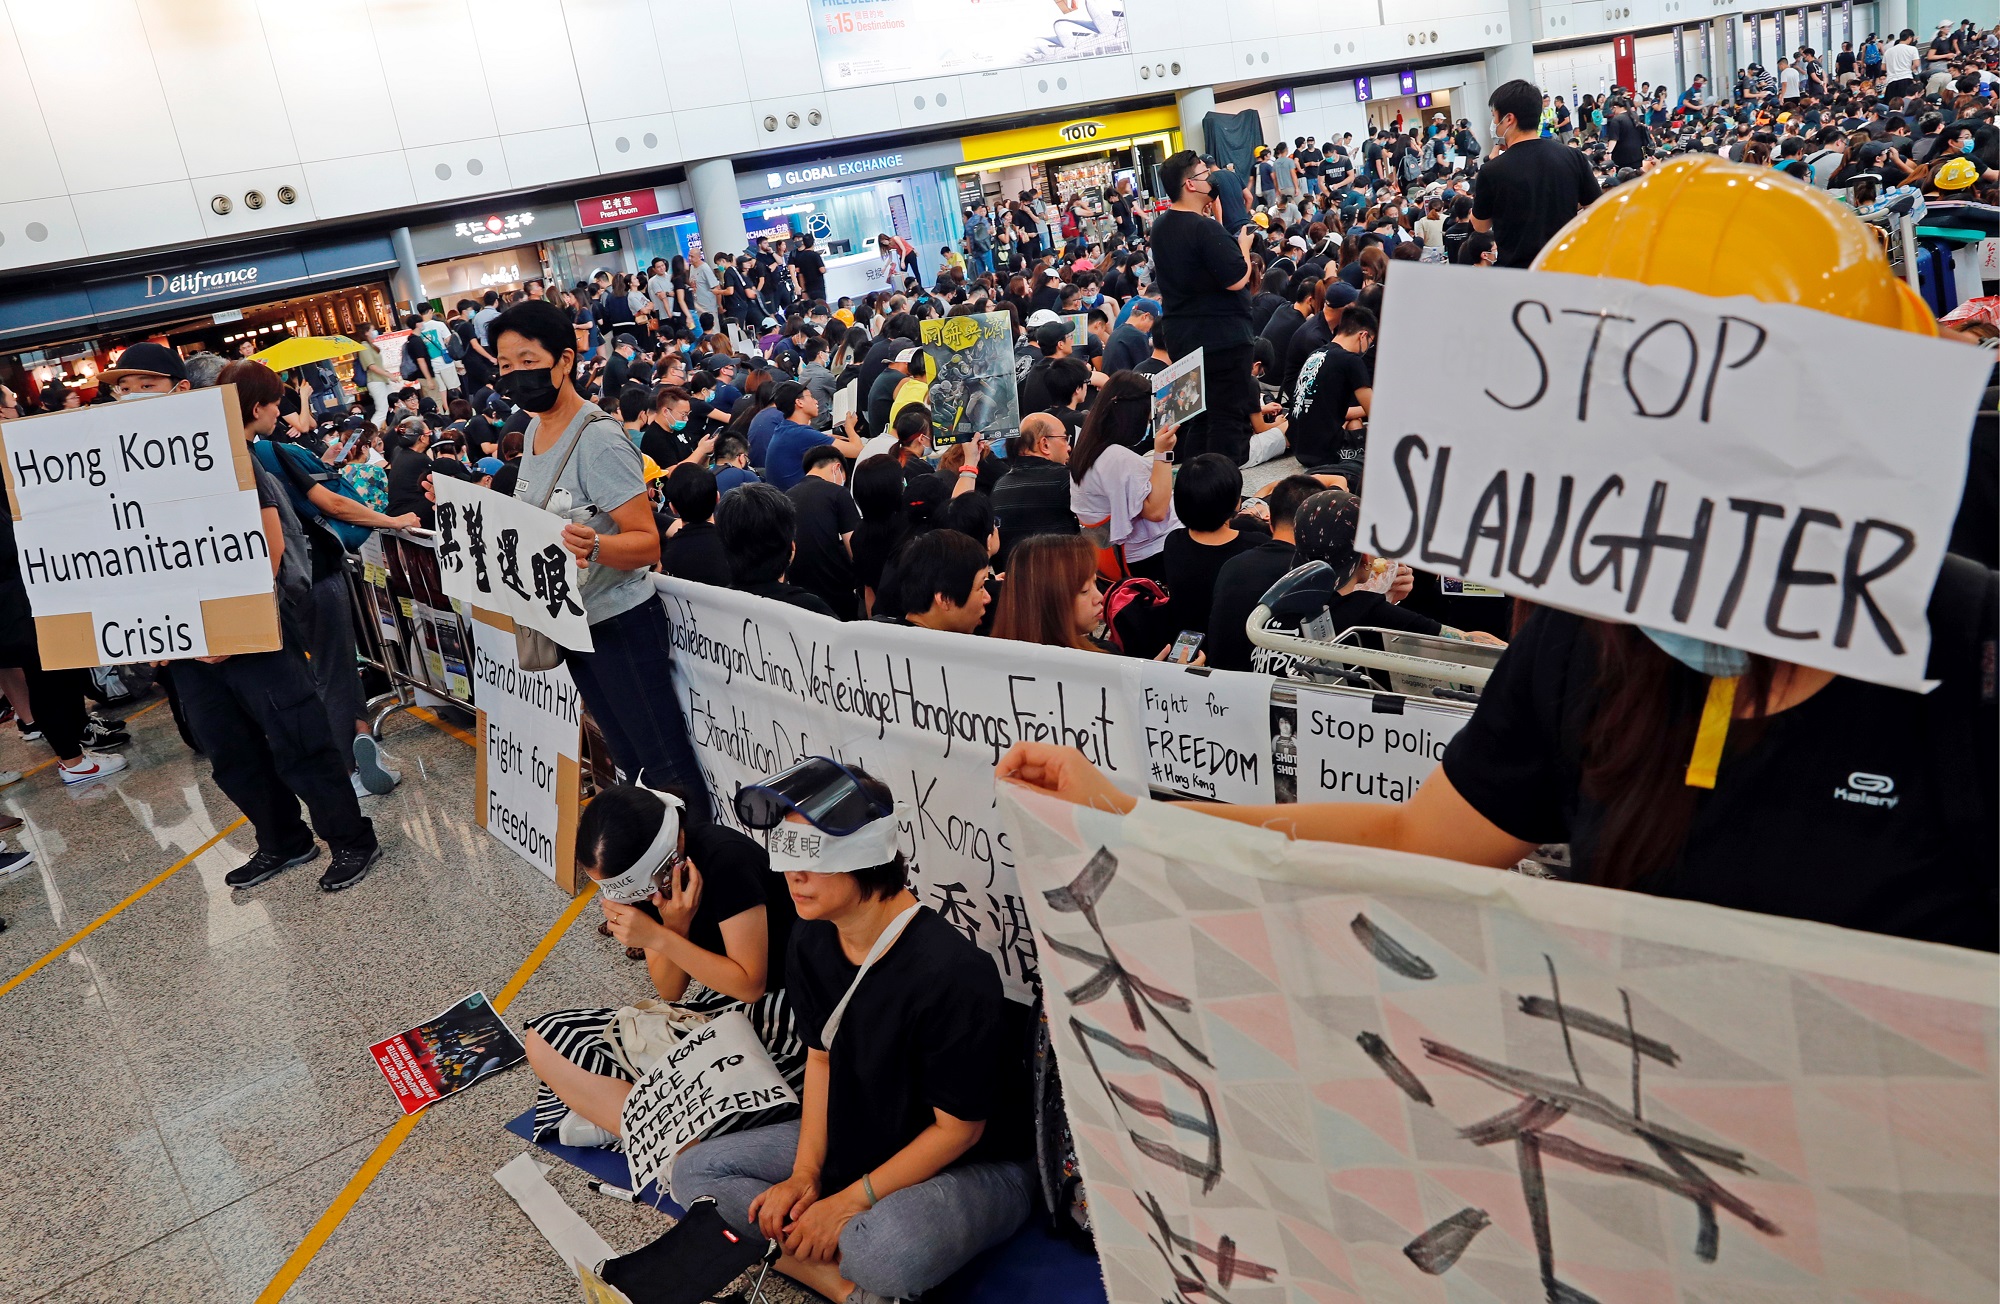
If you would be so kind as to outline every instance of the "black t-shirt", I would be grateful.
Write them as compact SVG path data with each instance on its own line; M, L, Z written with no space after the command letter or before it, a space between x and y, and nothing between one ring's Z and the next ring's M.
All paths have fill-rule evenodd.
M1176 630L1196 630L1207 634L1219 572L1228 562L1268 541L1267 535L1239 532L1233 540L1220 544L1204 544L1195 540L1185 527L1168 535L1163 548L1163 560L1169 600L1169 614Z
M934 1110L987 1125L980 1139L954 1166L1024 1157L1028 1106L1024 1006L1009 1011L994 962L926 906L854 990L829 1055L826 1157L821 1171L820 1192L837 1192L888 1160L935 1121ZM843 953L833 923L801 920L793 929L787 976L798 1032L809 1048L821 1051L824 1026L860 968Z
M1171 209L1155 218L1150 237L1157 285L1166 319L1176 322L1197 318L1204 326L1204 342L1219 346L1246 343L1252 338L1248 298L1242 290L1228 288L1244 277L1249 267L1236 241L1225 233L1221 224L1202 215Z
M712 521L685 524L670 538L663 538L661 546L661 567L666 575L724 588L731 587L732 581L727 552Z
M712 824L686 829L684 851L702 878L701 897L687 935L691 943L714 954L726 953L720 924L758 906L766 907L768 948L766 988L773 991L784 988L790 935L796 924L796 909L785 886L784 876L772 870L768 852L751 837L723 825Z
M1292 401L1289 431L1293 451L1301 465L1309 468L1343 460L1361 460L1366 432L1343 428L1350 408L1356 404L1357 390L1373 387L1366 359L1332 342L1307 359L1300 372Z
M1988 950L1996 947L1995 705L1981 698L1979 654L1963 641L1937 639L1927 674L1943 683L1925 695L1843 678L1766 721L1733 721L1714 789L1697 793L1685 844L1674 864L1635 885L1641 892ZM1450 744L1442 763L1455 788L1481 814L1514 837L1533 843L1569 842L1574 875L1590 880L1605 811L1582 790L1582 735L1592 715L1596 673L1595 643L1588 625L1576 616L1545 608L1534 613L1502 657L1471 720ZM1675 671L1689 719L1698 716L1706 686L1693 672ZM1691 727L1675 752L1692 746Z
M807 475L787 491L796 511L795 538L796 550L786 578L817 594L841 620L853 620L858 613L857 584L849 551L841 536L851 534L860 523L860 515L848 490L816 475Z
M518 481L520 465L520 457L503 464L502 469L495 473L489 486L494 492L509 496L514 496Z
M1294 545L1290 542L1267 537L1226 562L1216 574L1204 648L1210 668L1243 671L1252 669L1252 647L1244 630L1247 619L1269 587L1296 565Z
M696 429L692 416L681 431L673 431L661 426L656 422L649 422L642 428L640 446L642 453L662 469L669 472L693 453L697 445Z
M1596 200L1601 192L1583 155L1553 138L1537 137L1518 142L1479 170L1474 187L1474 217L1493 222L1499 266L1525 269L1553 235L1575 217L1579 208Z
M776 581L768 583L741 587L740 591L791 605L820 615L833 616L834 612L823 599L810 590L786 581Z
M434 464L427 455L408 448L397 449L387 474L388 514L397 515L412 512L417 514L424 529L434 528L434 508L424 495L423 480L433 472Z

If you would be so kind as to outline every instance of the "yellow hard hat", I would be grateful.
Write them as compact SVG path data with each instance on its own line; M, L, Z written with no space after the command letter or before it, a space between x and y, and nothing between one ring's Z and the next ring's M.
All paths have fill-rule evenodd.
M1974 185L1978 179L1979 173L1977 166L1969 158L1957 157L1946 162L1934 173L1933 182L1937 189L1942 191L1966 189Z
M661 467L649 456L642 453L642 470L643 480L648 483L664 478L667 474L666 470Z
M1824 192L1765 168L1730 163L1713 156L1691 155L1673 159L1636 181L1618 186L1563 228L1535 259L1534 269L1611 277L1674 287L1716 297L1742 295L1764 302L1794 304L1862 322L1936 336L1936 319L1915 291L1894 275L1873 232L1847 209Z

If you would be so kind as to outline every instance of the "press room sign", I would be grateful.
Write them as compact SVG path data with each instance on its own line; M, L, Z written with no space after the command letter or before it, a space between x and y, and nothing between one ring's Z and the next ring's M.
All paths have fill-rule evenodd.
M660 210L656 191L651 187L638 191L598 196L576 201L578 220L584 228L627 222L658 215Z

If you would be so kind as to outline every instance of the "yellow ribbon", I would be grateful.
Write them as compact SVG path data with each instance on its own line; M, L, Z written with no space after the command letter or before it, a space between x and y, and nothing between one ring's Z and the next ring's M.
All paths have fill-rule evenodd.
M1739 678L1732 676L1711 679L1695 743L1686 772L1685 780L1686 786L1710 790L1714 788L1730 722Z

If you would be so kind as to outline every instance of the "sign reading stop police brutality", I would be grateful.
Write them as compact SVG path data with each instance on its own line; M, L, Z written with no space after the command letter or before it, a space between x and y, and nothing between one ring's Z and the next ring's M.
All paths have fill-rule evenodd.
M591 652L594 647L580 593L581 577L574 557L560 541L565 518L478 485L439 474L433 478L436 507L438 572L446 595L500 614L547 635L563 648Z
M1891 686L1922 690L1929 638L1925 609L1955 517L1967 464L1967 434L1993 358L1978 350L1798 308L1581 275L1410 266L1398 272L1398 311L1384 323L1369 437L1360 544L1366 551L1593 617L1654 627ZM1879 371L1926 378L1886 410L1852 402L1851 374L1858 358Z
M234 386L93 406L0 425L0 464L4 464L20 566L36 622L41 660L48 669L265 651L280 647L272 564Z

